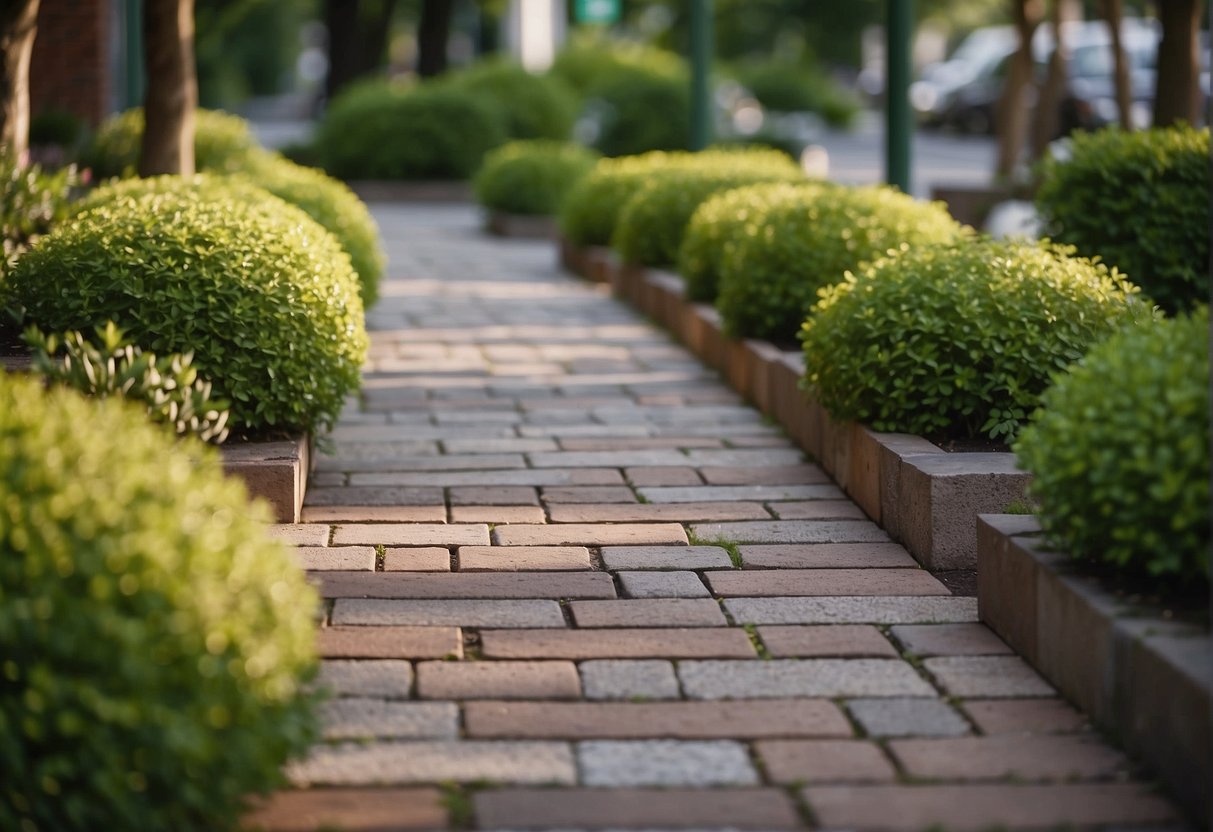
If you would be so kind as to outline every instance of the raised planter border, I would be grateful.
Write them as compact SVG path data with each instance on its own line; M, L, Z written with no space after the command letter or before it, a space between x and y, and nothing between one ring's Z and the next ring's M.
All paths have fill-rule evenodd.
M470 203L474 201L474 193L470 182L457 180L411 181L383 180L353 180L345 182L363 202Z
M781 425L800 447L810 454L853 500L924 566L935 571L975 569L977 561L976 519L979 514L1004 511L1014 501L1022 498L1031 476L1017 469L1011 453L948 453L924 438L912 435L876 432L860 424L836 421L819 403L799 388L804 365L800 352L786 352L763 340L731 338L724 332L719 313L711 306L686 300L683 280L672 272L621 263L610 250L602 247L580 247L560 238L560 263L568 270L592 281L610 283L614 294L666 328L703 361L721 374L736 391Z
M506 238L549 240L557 239L559 232L556 222L551 216L541 215L523 215L485 209L485 228L493 235Z
M265 499L270 505L278 523L299 523L312 461L311 442L308 434L301 434L290 439L267 441L248 441L230 440L219 447L225 473L239 478L244 482L251 497Z
M978 616L1068 698L1125 747L1149 763L1173 797L1206 829L1213 817L1213 731L1210 712L1213 701L1213 636L1201 627L1168 619L1160 608L1131 607L1072 564L1065 556L1041 548L1038 522L1031 516L984 514L978 517Z

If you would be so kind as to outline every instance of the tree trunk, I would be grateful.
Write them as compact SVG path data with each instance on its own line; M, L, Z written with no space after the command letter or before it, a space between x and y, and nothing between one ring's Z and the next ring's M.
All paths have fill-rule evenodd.
M447 44L450 30L451 12L451 0L423 0L422 11L418 31L418 43L419 51L417 71L419 75L426 78L440 74L447 69Z
M1198 120L1200 106L1198 34L1202 3L1197 0L1157 0L1157 9L1163 35L1158 48L1156 87L1153 118L1155 126L1167 126L1183 121L1193 124Z
M1031 143L1031 157L1036 160L1042 157L1049 143L1058 135L1060 123L1059 111L1063 94L1067 84L1067 68L1069 53L1063 33L1066 16L1064 12L1065 0L1054 0L1051 10L1050 20L1054 41L1054 47L1048 65L1045 80L1039 91L1032 128Z
M1130 76L1127 57L1121 39L1121 33L1123 18L1123 0L1103 0L1104 15L1109 27L1114 63L1114 85L1121 129L1130 130L1134 128L1132 117L1132 96Z
M195 170L194 143L195 112L197 105L197 87L193 48L194 38L193 0L144 0L144 49L147 84L144 102L145 127L142 141L139 174L146 177L164 174L191 175Z
M0 144L8 147L19 165L23 165L27 162L30 114L29 97L29 67L36 30L39 0L5 0L0 7Z
M343 88L358 79L374 73L381 67L389 40L391 19L397 0L380 0L376 3L363 3L358 0L325 0L324 12L328 35L328 50L329 68L326 80L326 96L330 100Z
M1011 60L1005 88L998 105L998 156L995 175L1006 178L1013 173L1021 154L1029 120L1027 97L1031 84L1033 72L1033 61L1031 47L1032 38L1043 17L1043 0L1013 0L1013 14L1020 41L1019 49Z

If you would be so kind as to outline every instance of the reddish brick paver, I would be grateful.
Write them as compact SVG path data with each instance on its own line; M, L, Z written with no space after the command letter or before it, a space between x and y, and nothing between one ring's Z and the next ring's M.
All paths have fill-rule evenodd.
M487 239L468 208L376 206L391 261L382 301L367 313L373 341L361 404L351 402L318 460L302 524L279 527L328 600L319 636L326 682L340 695L324 708L328 740L286 771L298 791L282 791L249 817L269 830L553 829L924 830L1174 827L1174 811L1027 665L975 619L972 598L956 598L848 500L820 469L690 355L601 290L555 273L550 244Z

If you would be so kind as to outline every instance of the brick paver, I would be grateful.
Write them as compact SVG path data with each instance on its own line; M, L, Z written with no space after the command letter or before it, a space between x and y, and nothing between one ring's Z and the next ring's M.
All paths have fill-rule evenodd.
M366 315L373 342L362 397L350 403L318 458L302 523L274 527L329 600L319 630L324 741L285 771L293 787L260 804L250 818L269 830L504 829L890 830L1174 826L1174 811L1029 667L977 620L976 599L954 595L851 502L823 471L699 362L601 289L558 274L551 243L491 240L467 207L376 205L390 262L382 300Z

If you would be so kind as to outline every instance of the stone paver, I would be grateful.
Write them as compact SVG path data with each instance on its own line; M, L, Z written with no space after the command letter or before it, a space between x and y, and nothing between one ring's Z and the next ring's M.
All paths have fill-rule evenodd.
M680 524L662 523L640 524L612 524L604 525L567 523L558 525L519 525L493 529L493 543L504 546L547 545L618 546L661 544L688 544L686 531Z
M436 599L585 598L615 598L616 592L610 576L604 573L542 572L443 573L406 573L323 572L315 574L322 597L329 598Z
M710 599L698 599L676 598L627 599L611 601L573 601L569 605L578 627L597 628L666 627L724 627L728 623L717 602Z
M538 506L521 505L517 506L489 505L485 506L453 506L450 510L450 519L451 523L526 524L542 523L545 519L544 510Z
M437 547L405 547L401 548L385 548L384 563L384 571L437 572L449 572L451 567L451 557L449 549Z
M324 547L328 545L329 541L330 530L328 526L323 524L269 524L268 529L269 536L275 539L298 546Z
M710 574L706 578L713 592L724 597L753 596L757 597L788 596L872 596L951 595L950 590L924 570L892 569L781 569Z
M970 733L970 726L958 713L945 702L937 699L852 699L845 704L852 716L870 737L893 737L960 736Z
M842 498L842 493L835 485L774 485L755 484L739 486L659 487L642 487L638 492L651 503L697 503L711 501L750 502L766 502L776 500L828 500Z
M796 696L821 697L898 696L935 696L935 691L907 663L896 660L870 659L806 659L802 660L775 660L764 662L714 661L685 661L680 663L678 671L685 695L694 699L751 699Z
M334 548L305 546L296 548L294 552L297 563L304 569L310 571L374 571L376 563L376 550L372 547L361 546L339 547Z
M976 655L1010 654L1012 650L984 624L907 625L892 627L892 634L908 652L921 656Z
M333 624L358 625L371 625L377 630L385 626L409 625L426 628L453 625L469 627L511 627L528 628L565 626L564 617L557 602L549 600L514 600L476 601L353 599L340 599L334 604Z
M924 666L950 694L962 697L1050 697L1056 695L1052 687L1021 659L1015 656L949 656L925 659Z
M409 699L413 676L412 666L408 661L392 660L324 660L321 665L316 685L336 696L379 697L386 699Z
M1089 724L1084 716L1061 699L1011 699L1007 700L972 700L963 703L963 708L984 734L1024 733L1073 733L1083 731Z
M727 569L734 568L727 551L723 548L710 546L640 546L634 547L620 546L616 547L603 547L601 552L604 564L609 570L682 570Z
M549 487L542 489L542 498L545 503L577 504L586 503L593 504L616 503L637 503L637 497L630 488L619 486L567 486L565 487Z
M680 688L672 662L657 660L598 660L581 662L579 669L585 698L593 700L662 699L677 699L680 695Z
M341 698L324 703L319 710L325 738L329 740L384 738L417 739L454 739L458 732L458 707L452 703L410 702L394 702L371 698Z
M1013 777L1020 781L1105 779L1127 769L1127 759L1094 737L1057 735L998 735L1000 736L894 740L889 743L889 749L911 776L941 780L986 780Z
M565 699L578 698L581 693L578 672L572 662L562 661L544 662L420 662L417 667L417 697L424 699Z
M739 786L758 785L759 779L743 744L729 741L614 741L584 741L578 745L577 754L583 782L589 786L625 787L634 786Z
M868 625L844 625L762 626L757 628L757 634L771 655L776 658L820 657L887 657L894 658L899 655L896 649L875 626Z
M725 601L725 607L739 624L839 624L856 623L891 624L897 623L975 621L977 617L976 598L956 597L842 597L732 598Z
M499 505L515 506L520 505L539 505L535 487L517 486L461 486L450 488L448 498L451 506L476 506Z
M333 537L333 545L439 546L462 545L488 545L488 526L481 524L464 525L428 524L403 524L385 523L381 524L344 525L336 527Z
M896 775L895 767L875 743L847 739L843 740L769 740L756 743L755 748L771 780L776 783L852 783L893 781Z
M836 543L773 545L741 545L739 550L745 568L818 569L853 568L893 568L897 567L918 568L918 564L900 544L888 542L871 543Z
M552 523L604 523L678 521L682 522L693 521L767 519L772 516L761 504L750 502L704 502L700 503L660 504L559 504L548 507Z
M591 568L590 552L585 546L555 546L551 547L529 546L465 546L458 549L459 567L460 572L491 571L587 570Z
M428 787L385 789L317 789L279 792L259 804L243 819L249 828L273 832L314 832L319 829L339 828L347 832L382 832L386 830L429 830L445 827L449 819L444 803L444 795L439 789Z
M368 744L352 743L316 747L305 760L287 766L286 772L291 782L300 787L311 785L350 786L411 784L415 783L492 781L510 784L573 784L576 780L576 769L572 750L567 744L554 742L394 741Z
M336 658L379 659L441 658L462 655L462 641L458 626L395 626L398 622L383 620L386 616L379 617L373 622L382 625L377 627L341 626L344 622L334 615L334 626L322 628L316 637L319 655ZM358 604L351 601L337 604ZM453 616L447 616L449 624ZM438 623L426 621L427 625Z
M888 540L888 535L875 524L867 521L838 520L826 521L773 520L765 521L707 523L692 524L691 530L699 539L707 541L730 541L740 543L825 543L864 542L884 542Z
M379 505L359 506L355 505L323 506L308 505L303 508L302 517L305 522L318 523L401 523L409 522L428 523L443 523L446 519L446 507L439 502L431 505Z
M700 578L693 572L680 571L636 572L621 571L617 573L625 594L631 598L711 598L711 593Z
M491 630L482 632L483 651L486 658L558 658L581 659L618 658L758 658L746 633L736 628L716 628L695 629L631 629L624 631L608 629L585 629L560 631L528 630Z

